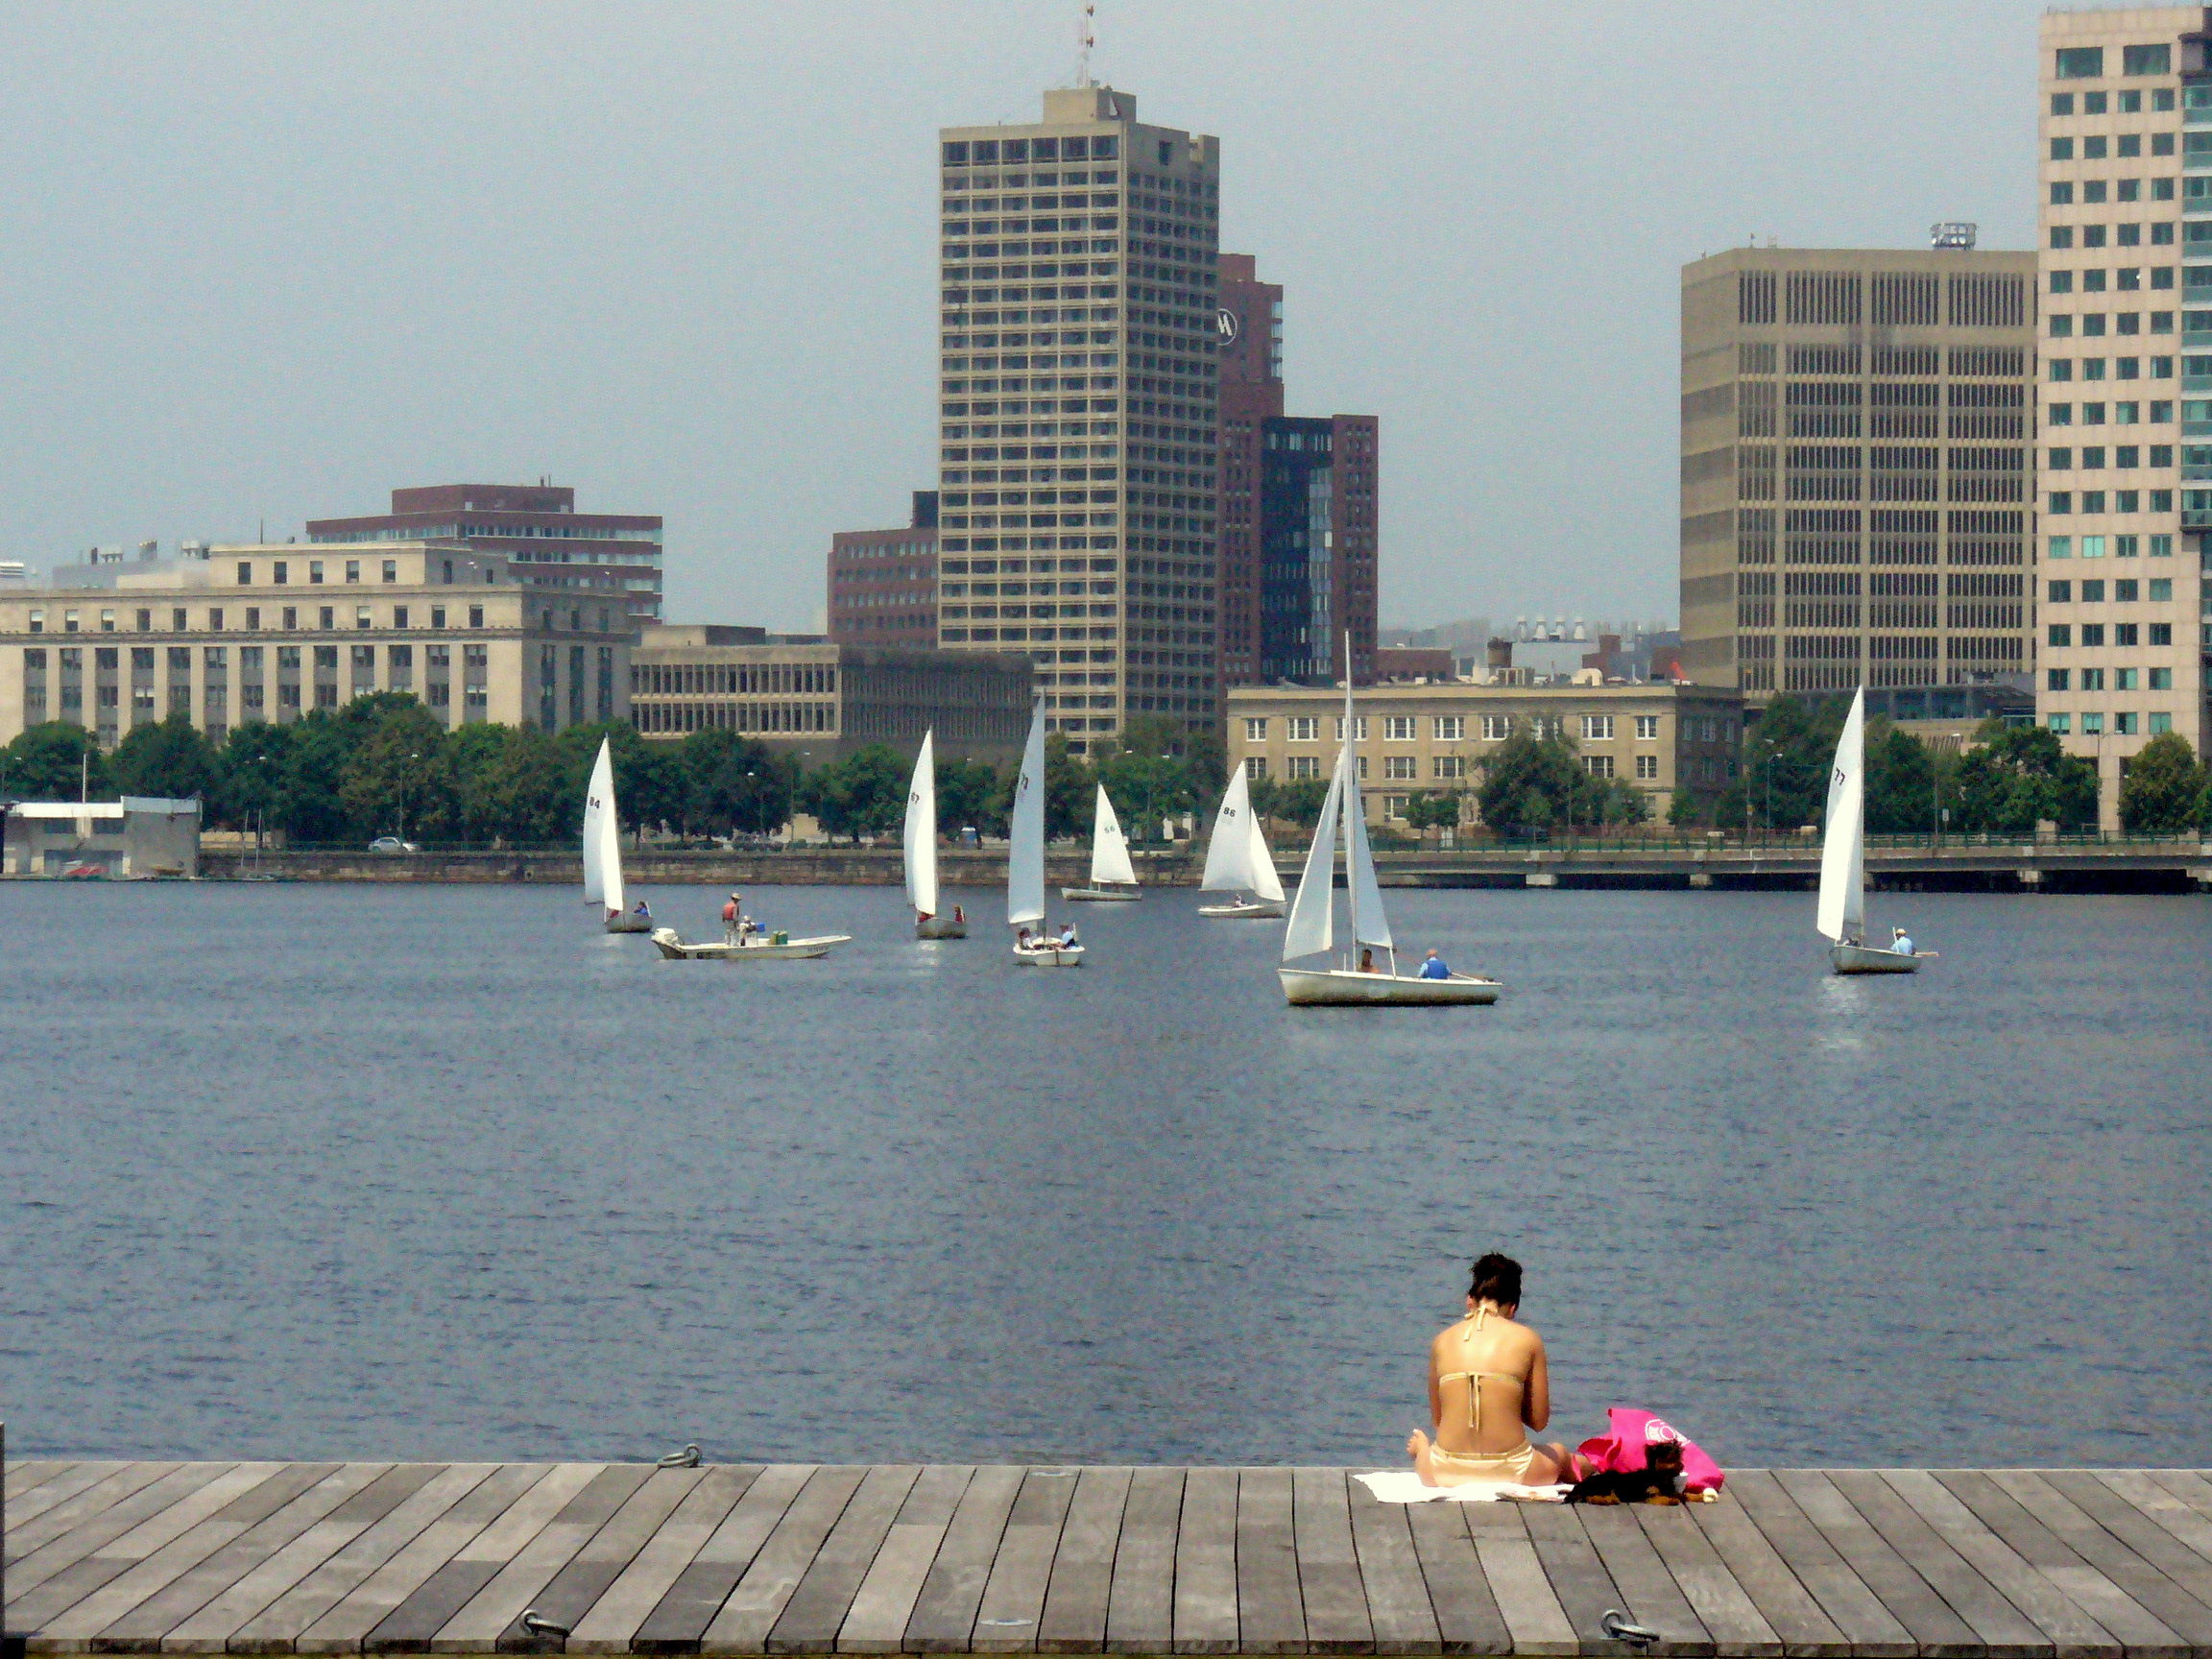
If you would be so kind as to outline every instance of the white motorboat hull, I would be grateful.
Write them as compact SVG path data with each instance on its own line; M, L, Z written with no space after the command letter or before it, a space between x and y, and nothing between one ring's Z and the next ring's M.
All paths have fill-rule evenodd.
M966 922L943 916L934 916L916 920L915 936L919 939L955 939L969 936Z
M1450 979L1424 979L1417 976L1360 973L1350 970L1303 970L1286 968L1278 970L1287 1003L1292 1006L1485 1005L1495 1002L1503 988L1501 982L1455 974Z
M1080 967L1084 962L1084 948L1080 945L1068 948L1055 946L1038 949L1014 948L1014 955L1019 963L1042 967Z
M650 934L656 926L648 919L631 913L607 919L604 924L604 930L611 934Z
M1922 959L1919 955L1839 943L1831 946L1831 956L1834 972L1840 974L1910 974L1919 971Z
M651 940L666 959L705 959L730 962L817 958L826 955L832 947L848 942L852 936L840 935L789 939L778 944L766 937L740 944L718 942L685 943L672 928L655 928Z
M1078 888L1062 888L1061 893L1064 902L1142 902L1142 889Z
M1221 905L1200 906L1197 913L1203 917L1222 919L1282 919L1286 911L1281 903L1265 902L1238 902Z

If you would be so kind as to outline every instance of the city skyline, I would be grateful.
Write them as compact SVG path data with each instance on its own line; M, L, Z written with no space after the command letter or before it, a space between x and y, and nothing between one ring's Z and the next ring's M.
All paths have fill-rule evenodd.
M37 492L12 492L0 555L45 565L88 544L296 532L310 514L373 514L398 478L550 476L609 506L667 517L670 613L809 626L819 609L818 547L933 473L930 136L940 127L1027 116L1039 90L1073 78L1072 15L982 7L957 20L868 8L637 15L593 4L517 12L489 5L459 18L410 9L301 21L252 7L155 9L127 36L25 12L17 19L17 123L42 140L4 189L18 307L0 345L27 408L0 453ZM1410 8L1285 12L1257 61L1245 8L1107 9L1094 73L1139 95L1149 118L1223 137L1223 246L1254 250L1293 294L1287 349L1304 406L1371 409L1391 424L1392 546L1382 620L1415 625L1484 610L1671 609L1674 270L1755 232L1796 245L1909 245L1932 218L1978 219L1986 248L2030 245L2033 10L1991 3L1927 19L1901 6L1869 9L1846 36L1806 31L1789 10L1711 7L1651 16L1522 7L1441 21ZM587 92L651 84L651 103L583 116ZM443 118L428 131L402 112L435 93ZM1619 439L1593 457L1578 435L1601 428Z

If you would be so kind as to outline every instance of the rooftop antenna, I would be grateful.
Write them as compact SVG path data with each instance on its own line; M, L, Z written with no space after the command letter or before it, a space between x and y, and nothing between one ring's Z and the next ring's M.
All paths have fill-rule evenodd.
M1091 72L1091 55L1095 46L1094 30L1095 0L1086 0L1081 9L1078 25L1078 57L1076 84L1078 87L1088 88L1095 84Z

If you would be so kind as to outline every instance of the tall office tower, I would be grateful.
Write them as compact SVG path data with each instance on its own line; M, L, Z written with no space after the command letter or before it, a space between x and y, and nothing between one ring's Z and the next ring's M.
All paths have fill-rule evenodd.
M2032 468L2034 335L2033 253L1974 251L1971 226L1941 226L1929 251L1736 249L1685 266L1682 290L1681 579L1683 666L1695 683L1739 688L1760 703L1777 694L1841 692L1865 685L1871 706L1899 716L2027 709L2033 661Z
M2068 749L2099 766L2104 823L2114 828L2120 768L2152 735L2176 731L2201 754L2212 734L2205 667L2212 645L2202 565L2212 557L2212 488L2188 488L2211 475L2212 427L2212 9L2185 7L2045 12L2041 35L2043 425L2038 482L2043 508L2043 643L2038 712Z
M1046 91L1038 125L952 128L942 131L940 644L950 650L1025 651L1034 661L1051 724L1080 751L1137 713L1161 713L1203 729L1219 718L1215 665L1218 140L1137 122L1135 98L1105 86Z
M1267 421L1284 416L1282 286L1259 281L1254 255L1224 252L1219 259L1218 295L1219 361L1218 637L1219 680L1223 688L1261 682L1261 504Z
M662 519L655 515L577 514L573 488L542 486L445 485L392 490L388 515L310 520L305 526L310 543L338 543L371 540L437 540L465 541L472 550L499 555L513 563L516 578L527 587L593 595L620 595L631 614L648 620L661 616L662 590Z
M1264 422L1262 485L1259 681L1335 685L1348 675L1354 685L1373 682L1376 643L1379 423L1375 417L1339 415L1326 418L1279 417Z

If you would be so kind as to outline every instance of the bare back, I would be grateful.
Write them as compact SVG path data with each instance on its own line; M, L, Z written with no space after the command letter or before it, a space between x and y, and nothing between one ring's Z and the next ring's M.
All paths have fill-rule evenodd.
M1429 1392L1436 1443L1447 1452L1507 1452L1525 1443L1525 1429L1543 1430L1550 1418L1548 1369L1542 1337L1489 1303L1441 1332L1431 1343Z

